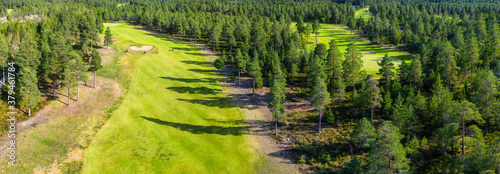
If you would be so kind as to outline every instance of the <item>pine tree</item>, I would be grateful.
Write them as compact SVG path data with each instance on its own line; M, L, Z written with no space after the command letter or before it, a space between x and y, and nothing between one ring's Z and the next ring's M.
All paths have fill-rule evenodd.
M32 68L28 67L22 67L19 72L18 78L19 82L19 91L18 91L21 102L20 103L21 106L28 107L29 111L28 110L28 115L31 115L31 109L37 106L41 98L41 93L38 88L36 73Z
M378 83L371 75L367 77L362 93L366 95L362 97L369 99L370 109L370 123L374 123L373 122L374 111L375 107L381 107L380 102L383 100L380 93L380 90L377 85L378 85Z
M332 39L329 44L329 46L330 46L328 50L327 61L326 65L328 70L331 72L331 82L332 86L337 86L339 85L335 83L335 79L340 78L342 75L342 61L342 53L340 52L338 47L336 41ZM335 91L333 89L330 95L334 95ZM331 88L334 89L339 89L337 88Z
M462 131L461 135L462 141L462 155L464 154L465 140L465 127L466 121L470 121L473 120L479 122L484 121L481 117L474 104L464 100L460 103L456 103L453 107L452 111L451 112L451 116L448 124L461 123Z
M109 47L109 45L111 45L113 43L111 31L109 27L107 27L105 32L104 43L105 46Z
M386 115L388 118L392 109L392 100L390 91L386 91L386 92L383 99L384 107L383 109L386 113Z
M5 80L4 78L5 72L5 68L7 65L7 61L10 56L10 45L4 37L0 36L0 65L2 68L2 74L1 78L3 83L5 84Z
M220 37L221 33L221 29L219 25L220 24L215 24L215 25L212 30L210 36L210 43L211 41L213 45L213 49L214 51L217 49L215 48L219 46Z
M442 77L448 80L448 83L449 91L451 91L453 82L456 78L455 74L457 69L456 63L455 60L455 48L452 47L451 43L447 42L445 46L446 47L441 48L442 51L439 53L437 59L439 67L438 68Z
M359 148L363 148L365 149L370 147L374 142L377 134L376 135L375 129L369 121L364 117L363 117L354 128L354 130L350 133L351 141L352 142Z
M31 68L31 70L35 72L36 75L37 71L37 70L40 64L40 60L41 54L38 50L36 42L34 41L32 36L30 35L32 34L27 34L22 41L19 46L19 51L15 57L15 61L18 66L22 68ZM38 78L37 80L36 84L37 82L38 84Z
M318 132L321 133L321 125L322 109L324 109L324 107L330 103L330 95L327 90L326 86L324 82L324 77L323 79L319 73L316 77L316 81L314 86L312 90L310 98L311 98L311 104L316 107L319 111L319 123L318 128L319 126Z
M353 86L353 91L357 90L356 89L355 86L358 81L360 80L361 76L360 71L363 66L363 63L362 56L354 43L351 43L348 47L345 55L345 59L342 64L342 66L344 70L344 77L347 84Z
M318 20L315 20L312 26L313 30L313 34L314 32L316 36L316 46L318 43L318 39L317 41L320 27L320 22L319 24Z
M84 81L85 83L88 79L89 78L87 74L88 71L90 66L86 63L88 62L84 62L81 56L77 55L73 55L73 56L75 60L74 70L77 78L76 84L77 90L77 98L76 100L78 103L79 99L79 85L81 85L77 82L81 81Z
M277 129L277 124L279 115L281 117L284 113L285 115L285 109L283 101L284 101L285 97L285 93L287 89L286 86L285 75L282 73L281 68L279 65L279 59L275 52L275 56L273 56L273 61L276 65L272 75L270 90L271 88L270 95L270 100L267 102L269 103L268 107L271 111L271 112L275 117L275 132L276 136L278 134Z
M333 88L334 88L335 93L334 94L335 98L339 100L341 104L342 102L342 101L345 97L345 90L346 86L342 77L340 75L339 77L336 81Z
M414 91L417 88L421 88L423 79L422 78L423 71L422 69L422 65L420 61L420 55L415 55L413 58L411 65L411 72L410 81L413 82Z
M370 174L372 173L376 174L381 173L405 173L409 168L409 161L406 157L406 153L404 148L400 141L403 137L399 132L399 129L393 125L392 125L390 121L387 121L382 123L377 134L373 149L369 152L367 156L369 164L366 173Z
M236 56L235 57L238 68L238 85L241 85L241 71L242 69L246 69L247 61L246 56L244 56L242 55L240 49L238 48L236 52Z
M475 91L473 95L473 100L475 104L479 107L480 111L486 122L485 125L485 133L488 134L488 125L490 121L490 118L494 118L493 120L498 122L500 119L498 116L494 117L495 115L494 109L497 105L497 102L495 98L498 92L497 85L498 78L494 76L494 74L490 71L483 70L478 72L473 82Z
M101 60L101 56L100 56L99 52L98 52L94 50L93 49L91 56L92 57L91 61L91 65L89 69L94 72L94 88L96 88L96 71L102 68Z
M473 72L476 66L476 65L481 63L479 59L479 55L477 46L477 42L475 37L472 37L467 39L466 48L466 53L464 59L466 60L468 67L462 67L465 69L469 69L471 77L473 76Z
M259 62L259 56L256 50L254 52L254 56L247 66L248 70L247 70L249 74L253 77L253 90L252 95L255 95L255 91L256 83L259 84L256 86L261 87L262 85L262 80L261 76L262 76L261 70Z

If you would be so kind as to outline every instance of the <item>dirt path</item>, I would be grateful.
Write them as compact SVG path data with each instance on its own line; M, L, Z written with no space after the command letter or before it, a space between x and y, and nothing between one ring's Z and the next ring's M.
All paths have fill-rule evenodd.
M267 106L268 95L265 94L269 91L269 88L257 89L255 90L256 94L254 96L248 95L252 93L252 79L247 77L243 78L241 86L236 85L236 80L229 81L226 77L220 84L225 88L224 93L232 97L233 102L239 105L246 117L247 123L250 128L249 132L253 132L253 135L248 137L248 141L250 144L261 157L260 165L256 169L256 173L288 173L286 174L300 173L298 166L292 162L284 146L279 144L271 138L274 128L274 121L270 112ZM200 49L203 55L208 56L207 61L213 61L217 58L216 53L212 51L205 45L175 39L171 37L167 36L170 39L176 41L185 43Z

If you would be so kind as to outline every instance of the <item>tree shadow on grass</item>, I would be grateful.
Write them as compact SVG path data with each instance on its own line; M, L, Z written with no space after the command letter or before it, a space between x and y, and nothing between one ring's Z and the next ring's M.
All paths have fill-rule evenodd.
M188 69L189 71L201 73L210 73L219 72L219 70L210 70L196 69Z
M144 119L158 124L172 127L178 129L182 131L186 131L195 134L210 134L229 135L233 135L238 136L246 134L250 133L246 130L248 130L249 126L230 126L226 127L222 126L209 126L195 125L182 123L178 123L161 120L159 119L142 116L139 116Z
M203 78L193 79L183 78L167 77L160 77L160 78L174 81L178 81L188 83L215 83L217 80L217 78Z
M267 100L262 98L252 97L249 96L249 94L230 94L226 97L209 97L202 99L177 99L177 100L191 103L196 104L204 105L209 107L230 108L240 106L238 107L244 108L249 110L253 110L257 109L261 106L267 106ZM234 104L232 99L236 99L239 101L235 104Z
M237 107L231 102L231 101L225 98L221 97L209 97L205 99L177 99L177 100L191 103L196 104L204 105L210 107L229 108Z
M214 89L205 87L199 87L195 88L187 87L168 87L165 89L168 89L174 91L178 93L183 93L198 94L211 95L215 95L219 93L221 93L222 90L218 89Z
M182 63L194 65L205 66L209 66L209 67L213 66L213 63L212 62L196 61L181 61ZM191 54L198 54L196 53L188 53ZM202 55L201 52L200 55Z

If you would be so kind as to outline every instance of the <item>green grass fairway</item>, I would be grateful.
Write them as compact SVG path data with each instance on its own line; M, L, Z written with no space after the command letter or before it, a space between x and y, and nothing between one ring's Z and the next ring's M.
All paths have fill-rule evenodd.
M254 155L247 139L248 133L245 126L236 120L246 119L239 108L232 104L217 83L218 77L211 63L197 48L159 36L123 23L105 24L109 26L114 36L127 42L131 45L154 45L160 53L147 54L136 59L135 68L129 90L122 103L96 136L85 153L84 160L83 173L253 173L258 157ZM118 45L120 51L124 51L128 45Z
M395 49L385 48L379 45L371 44L368 40L350 32L346 26L337 25L333 24L321 24L320 33L318 36L318 43L324 43L328 49L329 43L332 39L336 40L341 52L345 53L346 50L349 44L354 41L357 44L359 52L363 52L364 69L370 74L378 73L379 67L376 61L381 61L386 52L395 62L396 66L399 65L401 60L407 60L409 53ZM310 50L313 50L315 47L316 36L312 33L309 38L309 43L306 47ZM292 23L292 29L295 30L295 24L297 23Z

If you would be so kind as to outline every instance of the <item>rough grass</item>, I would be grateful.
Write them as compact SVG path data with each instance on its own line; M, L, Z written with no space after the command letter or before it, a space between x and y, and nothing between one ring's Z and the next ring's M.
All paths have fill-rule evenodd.
M135 44L144 44L153 45L158 48L159 54L147 54L137 59L129 90L122 104L103 127L85 153L83 173L215 173L251 173L256 160L245 140L246 129L239 124L231 121L245 119L240 110L227 100L216 82L219 77L212 75L215 70L206 57L202 55L197 48L173 41L128 25L127 24L105 24L110 27L114 35ZM122 46L127 49L127 44ZM170 50L175 47L175 51Z
M339 48L342 53L345 53L347 48L350 43L354 42L358 47L358 51L366 53L363 54L364 68L369 74L373 74L379 71L379 67L376 61L381 61L386 52L395 62L396 66L399 65L401 60L407 60L409 53L395 49L392 49L378 45L372 44L367 39L363 38L351 31L345 26L332 24L324 24L324 23L320 25L320 29L318 37L318 43L323 43L328 49L329 43L333 38L336 41ZM310 50L314 50L316 41L316 34L311 34L309 38L309 42L306 47ZM292 29L295 30L295 24L297 23L292 23Z
M13 10L14 9L7 9L7 14L10 14Z

